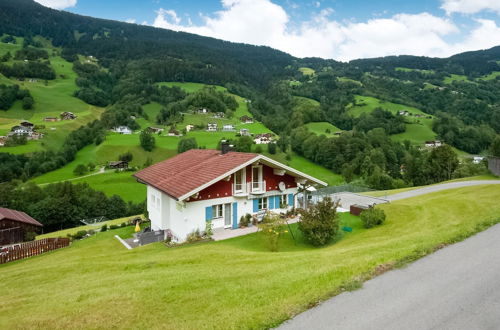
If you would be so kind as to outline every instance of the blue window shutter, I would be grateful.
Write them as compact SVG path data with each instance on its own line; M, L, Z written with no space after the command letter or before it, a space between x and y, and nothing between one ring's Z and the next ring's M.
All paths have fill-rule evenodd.
M206 221L208 221L212 220L212 206L208 206L207 208L206 206Z
M233 222L232 227L233 229L237 229L238 227L238 217L237 208L237 204L235 201L233 204Z
M253 211L254 213L259 211L258 200L259 199L253 199Z
M275 206L276 208L280 208L281 205L280 204L281 199L280 201L280 195L277 195L273 198L275 198Z
M288 205L292 207L294 206L294 196L293 194L289 194L288 197Z
M274 201L274 196L270 196L268 199L269 209L273 209L275 208Z

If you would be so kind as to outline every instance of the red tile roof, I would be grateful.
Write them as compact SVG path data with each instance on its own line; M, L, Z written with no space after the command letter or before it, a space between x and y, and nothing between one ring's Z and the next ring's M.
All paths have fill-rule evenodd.
M37 226L43 226L43 225L33 218L24 212L14 210L5 208L0 208L0 221L5 219L12 220L29 224Z
M161 162L144 169L138 172L134 175L137 179L154 187L177 199L189 193L199 187L212 181L259 156L258 154L249 153L231 152L224 154L217 150L201 149L192 149L167 160Z

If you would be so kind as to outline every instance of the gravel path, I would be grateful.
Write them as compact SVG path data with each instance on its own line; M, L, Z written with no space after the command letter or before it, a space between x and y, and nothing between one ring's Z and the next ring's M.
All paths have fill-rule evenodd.
M365 329L376 330L451 329L455 330L468 329L500 329L500 246L500 225L497 225L462 242L449 246L413 263L405 268L391 271L364 283L363 288L356 291L344 293L331 299L283 324L279 329L321 329L358 330Z
M429 186L395 194L384 197L389 201L394 201L408 198L439 191L444 190L456 188L472 186L479 185L500 184L500 180L474 180L470 181L453 182Z

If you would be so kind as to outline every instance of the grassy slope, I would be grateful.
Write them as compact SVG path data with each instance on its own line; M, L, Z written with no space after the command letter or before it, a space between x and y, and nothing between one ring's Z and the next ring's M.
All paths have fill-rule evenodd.
M73 243L71 247L0 266L0 289L3 298L0 302L0 328L66 328L70 327L103 328L113 327L119 324L121 328L170 328L181 329L204 328L263 328L272 327L321 300L341 292L341 287L356 288L360 280L370 277L378 265L407 262L430 252L441 244L460 240L493 223L492 219L500 214L500 188L492 186L477 186L426 195L381 206L387 212L387 221L383 226L369 230L361 229L358 219L347 215L342 221L354 228L353 233L346 233L338 243L319 249L305 245L297 231L298 243L294 244L289 235L281 239L281 252L273 253L267 251L259 233L220 242L215 242L170 249L158 243L127 251L112 235L131 235L132 227L122 228Z
M56 73L56 79L48 81L46 85L42 79L35 82L21 81L7 78L0 74L1 82L9 84L18 84L21 88L28 89L35 100L35 104L33 110L23 110L20 101L16 102L10 110L0 112L0 134L6 134L12 126L18 124L20 120L28 120L38 125L45 125L46 129L39 129L46 135L41 141L30 141L27 145L16 147L0 147L0 152L24 153L47 149L58 149L62 144L65 138L70 132L87 123L98 118L104 109L89 105L72 95L77 88L75 81L77 75L72 69L73 64L53 54L54 48L46 48L50 56L49 60ZM69 111L75 113L78 117L75 121L43 122L44 117L58 117L62 111ZM0 42L0 54L4 54L6 47L11 48L11 54L21 47L22 41L16 45L7 45Z
M500 76L500 71L495 71L487 75L485 75L477 79L484 80L491 80L495 79Z
M424 117L420 118L409 116L404 118L410 123L406 123L406 132L394 135L393 134L393 139L397 141L409 140L414 144L422 144L428 140L433 140L436 138L436 134L432 130L432 120ZM357 117L364 113L371 113L375 108L380 107L393 113L396 114L401 110L406 110L413 114L418 114L428 116L428 115L419 109L409 106L384 101L373 97L356 95L355 98L357 105L350 107L348 111L352 116Z
M301 67L298 69L303 75L312 76L315 74L315 70L311 68L305 67Z
M409 72L414 72L412 71L419 72L425 74L434 74L435 72L434 70L416 69L401 67L396 67L395 69L396 71Z
M310 131L318 135L326 135L324 136L330 137L334 136L333 132L334 133L342 130L338 128L330 123L326 122L313 122L305 125L309 130ZM330 129L330 133L326 133L327 128L329 131Z
M468 80L467 76L463 75L451 74L451 75L444 78L443 82L446 84L451 84L455 81L468 81Z
M73 171L78 164L87 164L91 162L99 166L105 165L108 161L117 160L120 154L130 151L134 156L130 166L142 166L150 157L155 163L175 155L180 137L156 136L156 148L151 152L144 151L139 144L139 134L123 135L110 132L103 143L98 146L92 145L87 146L77 153L76 159L60 169L47 173L34 179L34 182L41 184L70 180L75 183L86 182L95 189L103 191L108 195L118 194L126 200L137 202L143 201L145 197L145 186L136 182L132 177L132 172L119 173L109 172L92 176L80 178L74 175ZM213 119L210 115L196 114L185 114L183 123L178 125L178 129L182 129L188 124L206 124L207 122L230 123L235 125L237 129L248 128L251 132L257 134L271 131L258 121L252 124L242 124L239 119L243 115L251 116L243 98L234 95L239 105L232 119ZM324 168L295 155L290 162L291 166L312 175L318 174L319 178L332 184L342 180L339 176ZM199 146L215 149L219 141L224 138L236 138L236 132L221 132L191 131L185 136L196 138ZM148 115L148 119L139 118L138 123L144 128L151 126L169 128L155 123L155 119L162 106L156 102L144 106L144 110ZM193 92L204 87L206 85L194 83L160 83L169 86L179 86L189 92ZM304 99L303 102L315 102L314 100ZM215 86L220 90L226 90L220 86Z

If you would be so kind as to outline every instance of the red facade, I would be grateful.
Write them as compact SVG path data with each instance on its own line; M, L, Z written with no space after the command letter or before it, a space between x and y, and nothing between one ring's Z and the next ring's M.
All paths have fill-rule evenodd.
M233 196L233 191L234 175L231 175L230 180L223 179L200 191L197 198L192 198L188 201L196 201ZM279 190L278 186L280 182L284 182L287 189L298 187L293 176L286 174L281 176L273 174L273 168L262 164L263 168L263 179L266 183L266 191L277 191ZM252 181L252 164L246 167L246 182L249 183Z

